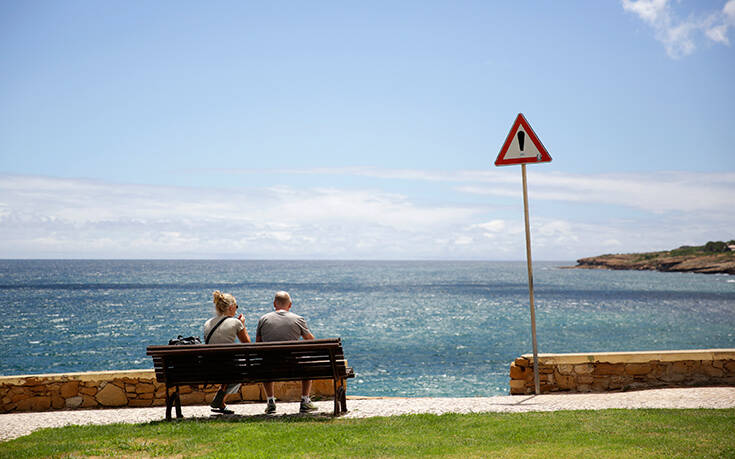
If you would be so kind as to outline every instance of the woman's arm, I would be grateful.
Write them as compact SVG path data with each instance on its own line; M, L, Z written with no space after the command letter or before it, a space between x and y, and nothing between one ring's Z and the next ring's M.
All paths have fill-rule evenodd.
M251 341L246 329L244 327L237 335L240 341L244 343L250 343Z

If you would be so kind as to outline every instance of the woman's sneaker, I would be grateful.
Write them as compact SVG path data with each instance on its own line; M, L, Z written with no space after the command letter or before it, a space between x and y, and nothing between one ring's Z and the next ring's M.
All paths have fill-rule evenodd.
M223 409L224 407L224 400L225 394L222 390L218 390L218 391L215 396L210 405L212 409Z
M266 414L272 414L276 412L276 406L275 401L271 400L268 400L267 405L265 411Z
M302 400L300 406L300 413L306 413L314 411L318 409L311 401L312 400Z

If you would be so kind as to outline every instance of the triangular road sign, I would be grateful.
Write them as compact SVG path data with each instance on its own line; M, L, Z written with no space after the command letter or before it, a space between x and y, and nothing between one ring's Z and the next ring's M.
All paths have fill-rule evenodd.
M507 137L494 164L497 166L530 163L549 162L553 160L528 123L522 113L519 113L509 132Z

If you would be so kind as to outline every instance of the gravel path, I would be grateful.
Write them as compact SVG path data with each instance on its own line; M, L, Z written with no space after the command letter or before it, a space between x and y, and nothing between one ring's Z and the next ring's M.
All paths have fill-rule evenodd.
M343 418L356 418L421 413L521 412L567 410L589 410L615 408L735 408L735 387L708 387L704 388L680 388L594 394L554 394L534 396L503 396L475 398L367 398L353 397L348 399L349 412ZM26 435L40 428L70 425L124 423L143 423L163 420L165 416L165 407L93 410L59 411L52 412L0 414L0 442ZM228 406L236 413L227 417L263 416L264 403L249 403ZM209 418L213 416L208 406L186 406L181 409L186 417ZM299 403L279 403L276 417L298 415ZM333 409L333 401L315 402L319 409L319 415L329 415Z

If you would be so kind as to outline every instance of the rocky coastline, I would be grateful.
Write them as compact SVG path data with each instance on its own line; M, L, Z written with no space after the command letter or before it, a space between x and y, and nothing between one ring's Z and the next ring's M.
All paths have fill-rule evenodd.
M568 268L587 269L633 270L650 270L666 272L689 272L709 274L726 274L735 275L735 252L711 253L696 252L692 253L677 254L675 250L670 251L624 254L609 254L584 258L577 260L577 265Z

